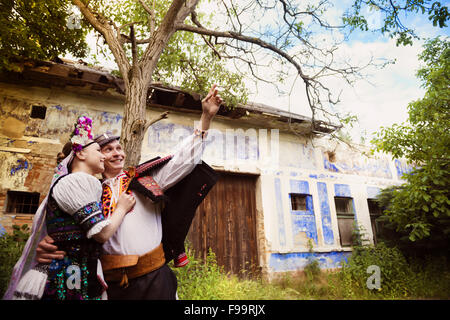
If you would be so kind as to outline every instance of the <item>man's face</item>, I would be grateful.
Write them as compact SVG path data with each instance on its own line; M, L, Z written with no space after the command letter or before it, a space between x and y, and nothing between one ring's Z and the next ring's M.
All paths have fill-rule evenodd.
M101 151L105 158L104 165L105 169L105 173L113 173L117 174L123 169L124 165L125 158L125 154L118 140L115 140L102 147Z

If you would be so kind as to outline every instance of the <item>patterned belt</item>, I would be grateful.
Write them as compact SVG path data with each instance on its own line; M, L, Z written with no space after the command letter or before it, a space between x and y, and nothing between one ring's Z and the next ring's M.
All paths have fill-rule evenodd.
M158 247L147 253L141 256L135 255L102 255L100 259L101 261L105 280L108 281L116 282L120 281L120 286L124 288L128 287L128 279L131 279L139 277L158 269L163 266L165 262L165 258L162 243Z

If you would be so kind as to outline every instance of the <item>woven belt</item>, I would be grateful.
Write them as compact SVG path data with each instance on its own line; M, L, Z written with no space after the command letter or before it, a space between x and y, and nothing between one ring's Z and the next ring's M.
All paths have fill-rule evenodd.
M119 285L125 288L128 286L128 279L137 278L157 269L164 265L165 261L164 253L162 243L158 247L147 253L141 256L135 255L102 255L100 259L101 261L105 280L115 282L121 281Z

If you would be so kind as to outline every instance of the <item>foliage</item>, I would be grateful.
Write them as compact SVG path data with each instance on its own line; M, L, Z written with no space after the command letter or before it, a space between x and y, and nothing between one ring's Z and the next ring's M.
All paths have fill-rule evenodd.
M40 60L53 59L61 54L70 53L80 57L85 56L87 47L84 38L86 34L84 28L68 28L69 6L70 1L66 0L3 0L0 4L0 70L4 69L16 71L20 71L22 67L19 58L23 58Z
M448 260L444 257L408 261L397 248L390 248L383 244L379 244L375 247L367 247L357 246L354 255L343 266L340 270L330 272L319 270L317 261L312 261L303 272L293 272L281 274L270 282L259 278L239 278L234 275L226 274L222 267L218 266L213 252L210 251L205 262L195 258L193 250L187 250L190 262L185 268L173 268L178 280L178 295L181 300L262 300L337 299L410 299L425 298L448 299L450 290L450 270ZM371 265L378 265L381 270L381 285L380 290L371 290L367 288L366 281L369 275L366 268Z
M355 0L351 10L344 16L343 21L356 28L365 31L370 30L368 21L370 14L380 18L378 28L372 31L388 34L392 38L396 38L397 45L411 45L414 38L418 38L413 29L407 27L401 20L408 13L427 15L429 20L432 21L433 26L441 28L447 27L446 23L450 17L448 7L437 1L423 0L411 0L397 1L393 2L389 0Z
M421 80L426 91L424 98L420 99L409 104L408 109L409 117L407 123L382 129L373 141L377 150L391 153L394 158L406 158L411 164L415 164L415 168L409 173L402 176L407 182L390 190L392 200L385 205L385 213L395 226L397 231L407 231L411 241L430 237L432 230L437 229L448 239L450 232L450 201L448 192L450 184L450 130L450 93L448 89L450 76L450 44L448 39L442 40L439 37L428 41L425 45L425 51L418 57L427 64L416 73Z
M239 279L237 276L225 273L223 267L217 265L215 255L210 249L205 262L197 258L192 250L187 251L190 262L186 267L180 268L173 268L178 280L178 287L177 292L180 299L185 300L253 300L276 299L287 299L292 298L292 290L273 286L260 279L252 280L243 278Z
M176 32L171 38L159 59L153 75L153 81L162 83L171 86L177 86L186 91L206 96L213 83L220 85L221 94L226 106L232 108L238 104L247 102L248 91L243 81L243 74L232 72L227 67L225 59L221 59L218 54L221 50L221 45L215 45L215 51L211 50L204 37L193 33L185 32ZM108 17L118 25L124 25L133 21L139 23L133 24L136 39L144 39L151 35L152 28L156 29L160 25L169 6L172 1L166 0L155 2L155 21L153 28L151 23L151 17L137 0L115 1L107 1L97 0L92 3L103 16ZM208 26L212 16L198 14L204 26ZM132 60L131 44L124 44L130 64ZM144 51L141 45L137 45L138 59L142 56ZM130 26L122 28L122 33L127 35L130 31ZM109 52L106 47L101 52ZM98 56L94 55L96 61ZM119 74L116 69L115 73Z
M9 234L5 233L4 235L0 237L0 296L3 296L7 288L11 275L12 269L20 257L22 253L24 247L29 235L29 227L25 224L20 227L16 225L13 226L13 233Z

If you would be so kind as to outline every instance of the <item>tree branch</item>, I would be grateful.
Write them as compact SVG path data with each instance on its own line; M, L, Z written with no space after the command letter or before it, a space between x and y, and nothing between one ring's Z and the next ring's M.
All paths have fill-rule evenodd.
M290 55L273 45L255 37L245 36L241 34L231 31L225 31L225 32L210 30L200 27L191 26L183 23L178 23L180 24L176 24L176 29L182 31L194 32L195 33L212 36L219 37L235 39L237 40L255 44L259 46L270 50L276 53L280 56L284 58L292 64L296 69L301 78L306 82L312 80L310 77L304 74L301 67Z
M159 121L164 119L168 118L169 111L165 111L158 116L154 118L153 118L146 122L144 132L146 132L150 126Z
M80 0L72 0L73 4L77 6L83 15L89 22L93 26L95 30L102 34L115 58L116 62L123 77L126 87L129 84L128 73L130 69L130 64L127 57L124 49L119 39L120 35L116 38L109 22L103 17L97 13L92 12L91 9ZM97 19L96 14L98 17Z
M155 0L153 0L152 4L152 8L151 8L142 0L138 0L139 2L147 13L149 14L150 18L149 20L150 24L150 36L152 36L155 30L155 27L156 17L154 9L155 7Z

